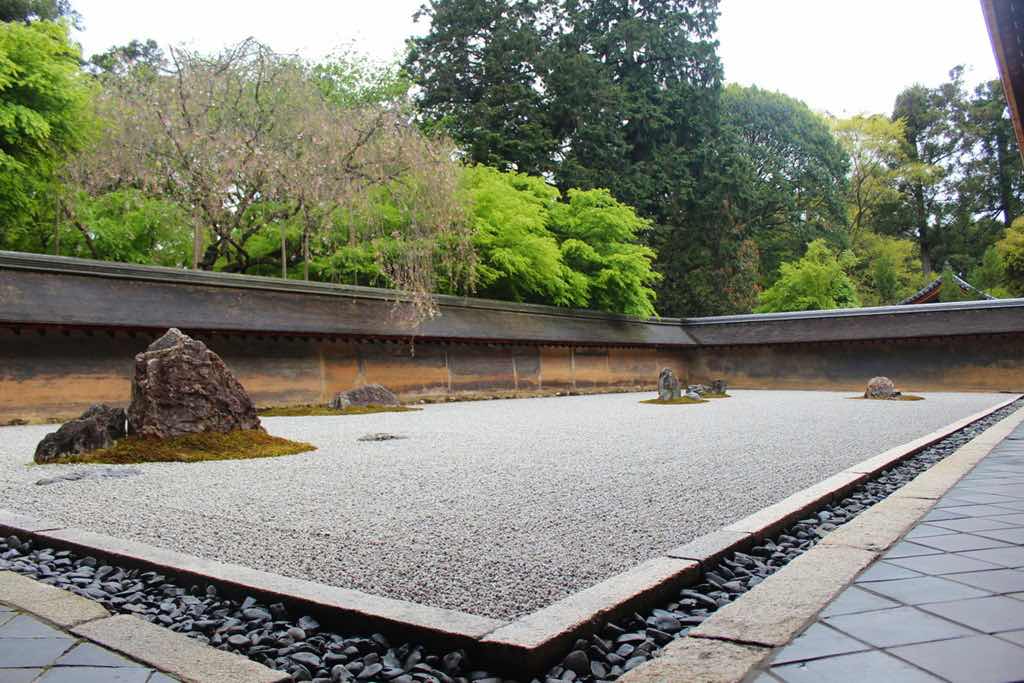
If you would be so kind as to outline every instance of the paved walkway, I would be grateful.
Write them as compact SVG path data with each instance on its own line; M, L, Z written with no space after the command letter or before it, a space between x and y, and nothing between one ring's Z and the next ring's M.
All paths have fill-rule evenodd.
M177 680L153 669L125 658L109 650L79 638L63 630L54 627L28 613L0 604L0 683L172 683Z
M1006 683L1024 680L1024 425L1020 426L944 496L916 526L819 614L818 620L789 645L775 652L768 671L755 678L755 683L855 682L922 683L949 681L956 683Z

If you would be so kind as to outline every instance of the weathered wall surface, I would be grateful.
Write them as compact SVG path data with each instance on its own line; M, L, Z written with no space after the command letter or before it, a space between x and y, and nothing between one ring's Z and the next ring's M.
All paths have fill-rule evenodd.
M568 347L484 344L409 343L376 341L347 341L305 337L193 333L223 357L259 406L290 405L325 402L336 393L367 383L383 383L405 400L482 394L529 395L539 392L593 391L654 388L659 368L669 366L682 376L686 374L681 352L639 348ZM128 404L133 357L155 339L156 333L71 330L22 330L0 327L0 425L16 420L38 421L76 416L92 403Z
M880 375L892 377L902 391L1024 391L1024 334L972 335L937 338L774 345L750 345L688 349L683 353L691 381L705 381L718 377L726 377L732 387L744 388L816 389L862 391L869 378Z
M1024 391L1024 335L980 335L928 339L666 349L422 343L335 340L301 337L195 333L222 356L260 406L325 403L334 393L367 383L382 383L396 391L404 400L481 395L532 395L538 392L653 390L660 367L670 367L682 378L701 383L722 376L735 388L815 389L861 391L868 377L881 374L894 378L905 391ZM103 402L126 405L129 399L133 355L145 348L157 333L72 330L38 331L0 327L0 425L15 420L63 419L77 415L92 403Z
M407 321L393 291L96 262L77 259L0 252L0 422L68 418L95 402L128 403L133 356L172 325L204 341L224 358L260 406L325 403L334 393L367 383L383 383L405 399L653 389L660 368L671 367L680 378L694 382L722 378L737 388L792 388L860 391L869 377L884 373L907 391L1024 390L1024 299L705 318L643 320L608 314L484 300L438 297L438 316Z

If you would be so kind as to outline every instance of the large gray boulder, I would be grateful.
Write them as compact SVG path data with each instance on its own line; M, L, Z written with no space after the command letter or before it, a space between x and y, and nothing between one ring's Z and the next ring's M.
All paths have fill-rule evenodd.
M34 455L34 461L41 464L59 462L62 457L79 454L94 450L112 446L117 439L123 438L126 434L126 411L122 408L116 408L101 404L90 406L79 418L66 422L57 431L46 435L38 445Z
M130 434L147 437L168 438L194 433L260 429L261 425L254 405L247 393L219 356L202 343L173 328L135 357L131 404L128 410L128 430Z
M710 389L710 393L717 394L723 394L727 393L727 382L723 379L716 379L711 382L709 389Z
M679 399L681 394L680 387L680 383L671 369L666 367L661 370L658 380L658 396L659 400L674 400Z
M892 380L883 376L879 376L871 379L868 384L864 394L864 398L871 399L890 399L899 395Z
M371 405L384 406L399 406L400 402L393 392L379 384L369 384L344 392L338 393L329 404L330 408L342 410L351 406L367 406Z

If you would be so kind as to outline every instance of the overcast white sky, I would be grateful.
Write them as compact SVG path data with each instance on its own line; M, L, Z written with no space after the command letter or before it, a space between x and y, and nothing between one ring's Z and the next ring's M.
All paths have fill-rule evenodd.
M844 115L862 112L889 112L897 92L916 81L931 86L943 81L951 67L962 62L970 66L969 81L976 82L998 77L978 0L722 0L719 36L721 56L727 81L756 85L804 99L813 109ZM422 0L292 0L286 4L244 0L163 0L73 0L73 6L83 15L85 30L77 36L87 56L135 38L153 38L163 45L183 43L208 52L252 36L283 52L296 52L315 59L348 44L379 59L388 59L401 52L406 36L426 30L410 18Z

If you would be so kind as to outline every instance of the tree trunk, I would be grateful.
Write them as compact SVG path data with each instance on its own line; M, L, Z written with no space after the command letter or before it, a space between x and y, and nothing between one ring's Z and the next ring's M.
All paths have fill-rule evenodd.
M55 246L54 250L54 254L58 256L60 255L60 227L61 205L60 199L58 197L57 204L57 210L55 214L54 229Z
M305 226L303 229L303 272L305 281L309 281L309 260L310 256L309 245L309 237L308 230Z
M1013 215L1013 199L1010 176L1007 167L1007 155L1015 152L1007 148L1005 137L997 131L996 140L997 177L1000 199L1000 208L1003 215L1004 227L1009 228L1016 216Z
M281 258L282 278L287 279L287 262L286 239L286 232L284 223L282 223L280 228L281 234Z
M195 223L193 231L193 247L192 270L199 270L200 255L202 250L202 240L201 229L198 223Z
M932 270L931 256L927 246L924 242L920 242L920 247L922 270L925 276L931 275Z
M932 261L931 257L928 230L928 217L925 203L924 190L922 186L917 186L914 191L915 209L917 221L918 241L921 254L921 260L923 275L928 276L932 271Z

